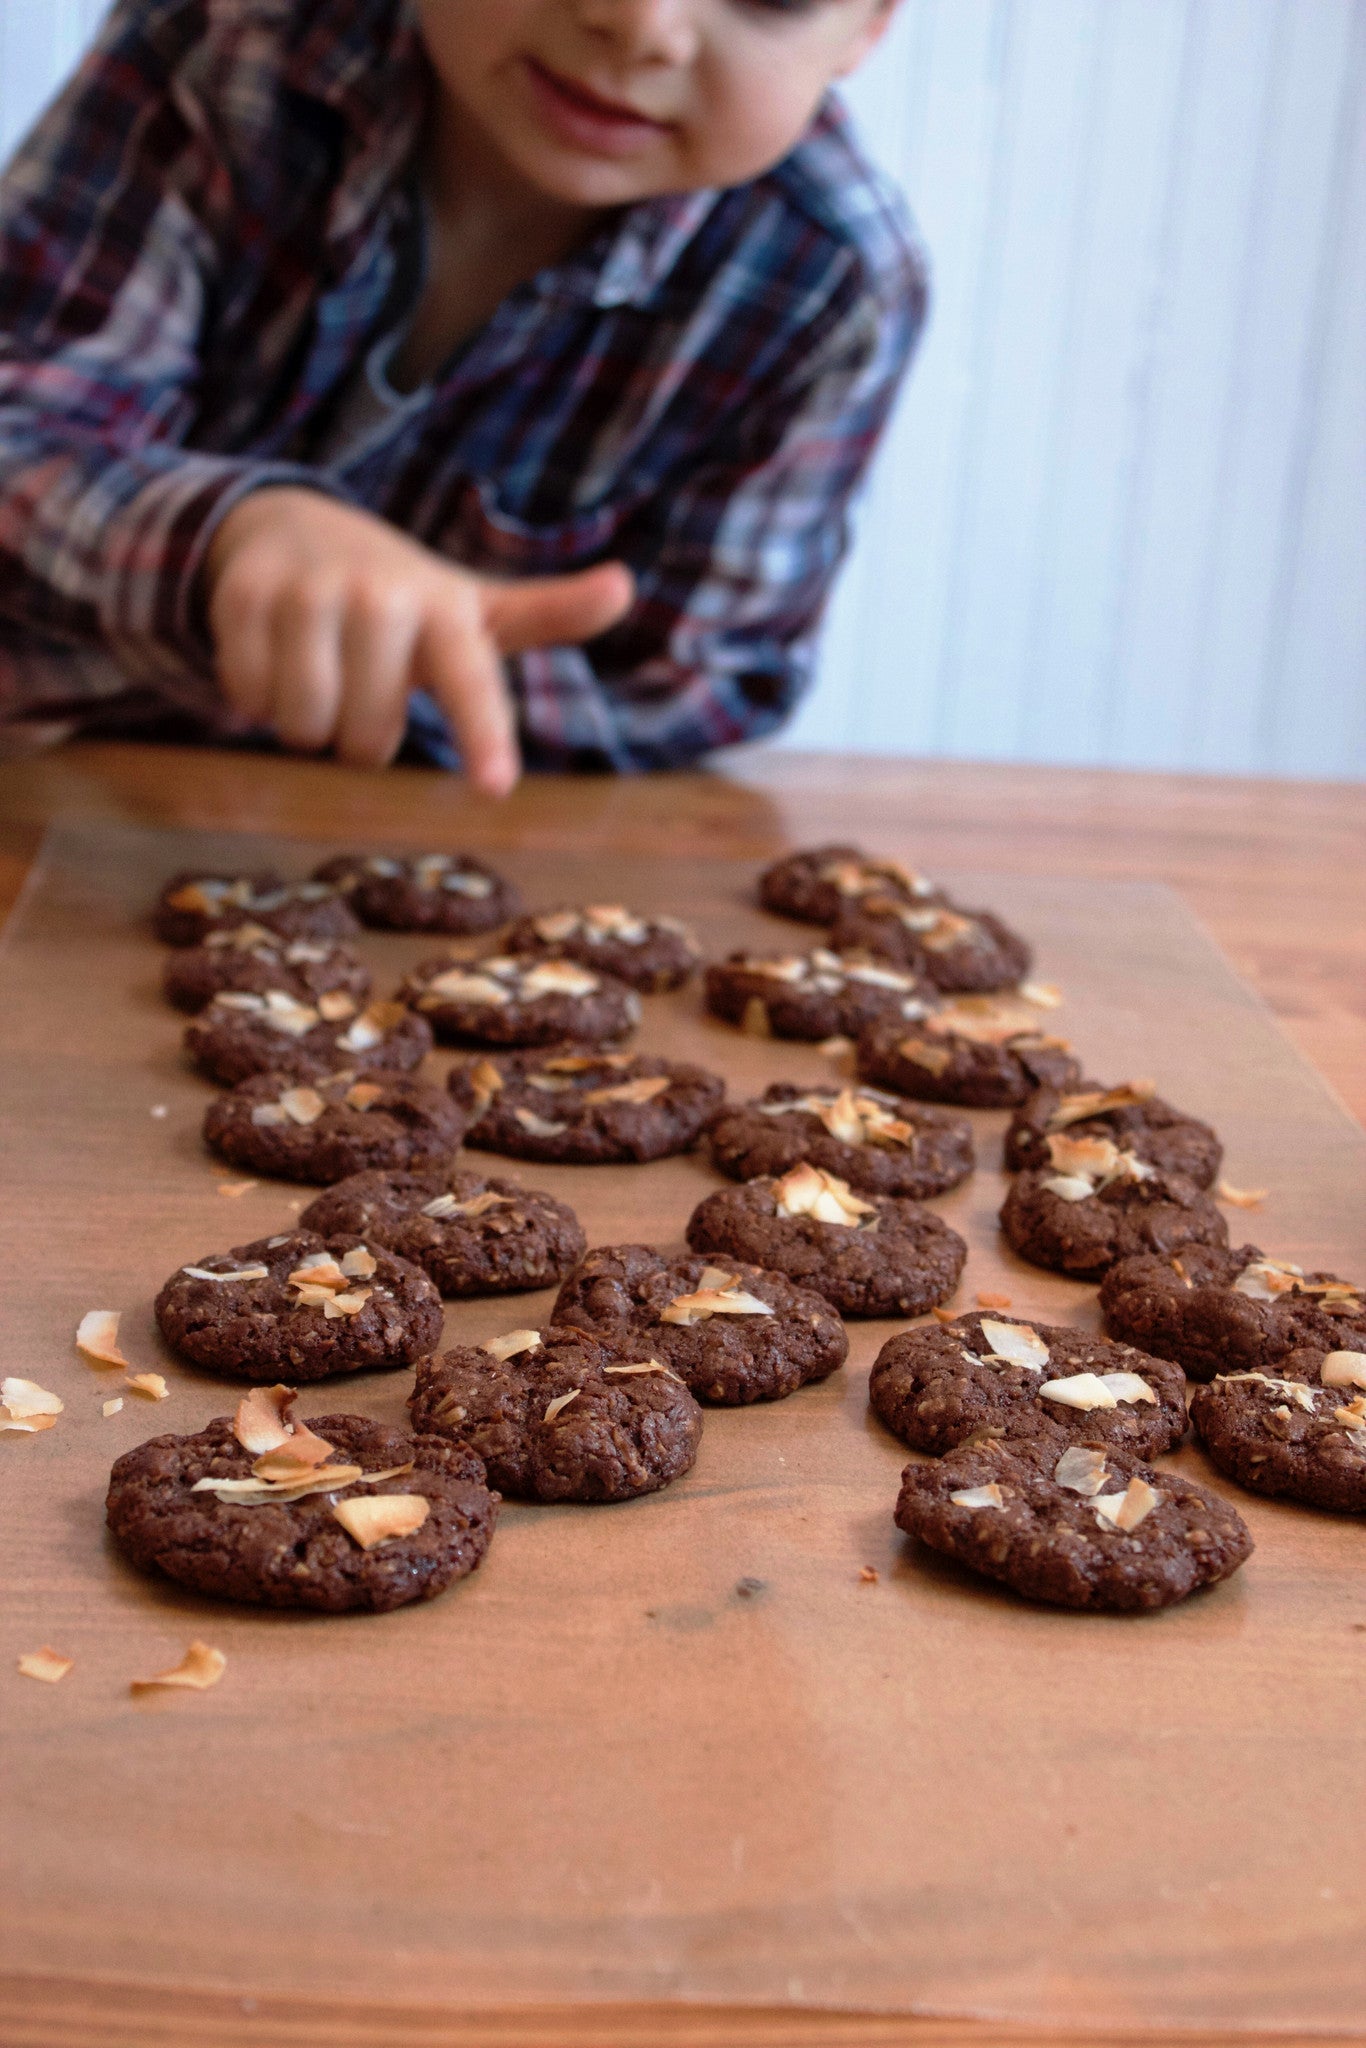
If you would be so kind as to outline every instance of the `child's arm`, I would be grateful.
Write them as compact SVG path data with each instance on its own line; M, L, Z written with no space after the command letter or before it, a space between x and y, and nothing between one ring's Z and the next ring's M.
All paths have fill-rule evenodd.
M128 682L165 704L225 723L223 697L242 723L273 719L296 744L337 744L352 760L386 759L401 737L401 700L415 679L432 688L462 739L474 779L497 791L516 778L516 757L498 651L602 629L629 605L629 577L610 568L515 594L490 589L346 502L309 468L190 449L215 321L238 283L222 252L269 239L270 222L253 220L249 170L224 158L210 109L184 87L211 41L208 0L123 0L78 74L34 130L0 184L0 718L79 715L82 693L109 690L99 663L24 659L24 649L105 649ZM240 364L246 386L283 373L268 357L269 299L260 312L260 355ZM237 51L236 88L250 75L250 54Z

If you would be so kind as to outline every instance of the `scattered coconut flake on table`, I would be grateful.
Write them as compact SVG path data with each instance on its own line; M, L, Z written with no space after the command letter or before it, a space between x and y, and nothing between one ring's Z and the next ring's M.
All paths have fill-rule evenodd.
M79 1351L94 1364L127 1370L130 1364L120 1349L118 1339L121 1312L97 1310L85 1313L76 1330L75 1342Z
M45 1646L34 1652L24 1653L17 1658L17 1668L20 1674L47 1684L56 1684L73 1668L74 1660L64 1656L49 1646Z
M879 1575L877 1569L871 1566L864 1566L859 1572L859 1582L863 1584L876 1584L879 1580Z
M122 1411L124 1404L123 1397L115 1397L105 1401L102 1405L102 1415L107 1419Z
M413 1493L350 1498L333 1506L334 1517L361 1548L367 1551L388 1540L413 1534L425 1524L431 1506L425 1497Z
M0 1430L31 1434L41 1433L54 1427L58 1415L63 1412L64 1404L58 1396L27 1379L6 1377L0 1384Z
M225 1672L227 1660L221 1651L196 1640L192 1642L177 1666L148 1678L130 1680L130 1690L135 1694L163 1688L176 1689L206 1690L217 1684Z
M1247 1210L1258 1210L1268 1198L1269 1189L1240 1189L1224 1179L1219 1179L1215 1190L1217 1199L1228 1205Z
M218 1184L217 1193L221 1196L232 1198L240 1198L260 1184L255 1180L247 1179L239 1181L223 1181Z
M152 1371L126 1377L125 1384L129 1389L153 1401L161 1401L169 1398L169 1389L163 1376Z
M1004 1293L988 1291L977 1291L976 1299L979 1307L1003 1310L1011 1308L1011 1297Z

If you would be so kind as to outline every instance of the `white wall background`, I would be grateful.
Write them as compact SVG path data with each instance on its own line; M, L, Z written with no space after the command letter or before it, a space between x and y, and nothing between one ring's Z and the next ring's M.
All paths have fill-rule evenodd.
M851 91L869 139L910 195L934 255L933 326L881 460L828 632L820 685L783 743L865 750L1366 777L1366 0L906 0L890 40ZM0 149L7 148L71 61L102 9L94 0L0 0Z

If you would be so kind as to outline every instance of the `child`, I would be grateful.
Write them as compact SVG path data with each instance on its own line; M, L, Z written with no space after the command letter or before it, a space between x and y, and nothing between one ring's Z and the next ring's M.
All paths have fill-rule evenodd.
M0 184L0 718L73 730L129 730L154 714L223 737L270 730L286 745L377 766L407 747L504 793L527 763L574 768L671 767L778 725L809 680L814 633L845 542L846 508L879 436L924 315L923 268L896 201L860 155L828 90L878 41L897 0L120 0L96 47Z

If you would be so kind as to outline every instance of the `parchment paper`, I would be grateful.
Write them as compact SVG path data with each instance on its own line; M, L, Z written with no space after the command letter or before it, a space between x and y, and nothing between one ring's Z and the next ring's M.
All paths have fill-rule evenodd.
M163 1356L149 1312L155 1289L176 1265L289 1225L302 1191L270 1181L228 1200L196 1134L209 1090L180 1063L180 1020L157 996L161 952L140 920L166 874L219 859L304 874L330 847L74 825L54 830L0 959L3 1104L0 1366L60 1391L67 1412L46 1436L0 1438L5 1597L0 1847L9 1962L32 1971L431 2002L669 1999L987 2014L1044 2022L1354 2029L1366 2013L1361 1702L1366 1650L1361 1526L1238 1495L1258 1550L1235 1580L1168 1613L1139 1619L1082 1618L1030 1607L914 1550L890 1521L904 1452L866 1413L866 1367L895 1324L857 1324L848 1370L785 1403L709 1414L696 1470L661 1496L615 1508L507 1508L485 1568L441 1601L386 1618L312 1619L234 1611L137 1575L105 1542L101 1498L111 1459L147 1434L197 1428L237 1396ZM1235 1241L1356 1276L1366 1270L1366 1140L1167 891L999 876L961 885L1032 933L1089 1071L1109 1081L1144 1072L1225 1134L1230 1178L1273 1190L1261 1215L1231 1214ZM748 907L749 873L721 863L524 857L501 860L536 903L614 899L691 916L712 954L744 941L803 943L802 931ZM679 1242L688 1210L718 1181L700 1157L622 1169L511 1168L576 1203L593 1241ZM1026 1314L1091 1322L1094 1291L1021 1267L997 1243L1001 1114L979 1114L980 1173L940 1206L973 1244L960 1302L1001 1287ZM816 1049L757 1042L702 1017L695 990L647 1001L642 1045L703 1058L740 1093L832 1071ZM100 1415L114 1384L73 1352L75 1322L90 1307L120 1308L129 1357L168 1376L171 1399ZM130 1699L127 1680L163 1667L196 1635L226 1651L229 1671L214 1693ZM347 1406L401 1419L408 1374L309 1390L304 1412ZM447 1335L473 1340L542 1317L550 1295L449 1308ZM55 1689L14 1676L16 1654L49 1641L77 1662ZM384 988L430 941L366 937Z

